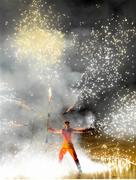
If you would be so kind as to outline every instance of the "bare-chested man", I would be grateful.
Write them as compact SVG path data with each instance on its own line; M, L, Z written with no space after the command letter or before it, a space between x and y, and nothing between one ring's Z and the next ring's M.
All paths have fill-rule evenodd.
M63 157L66 153L68 151L74 160L76 164L79 171L80 172L82 172L79 160L78 159L77 155L72 142L72 134L75 133L82 133L90 131L93 128L72 128L70 127L70 123L67 119L64 123L64 128L60 130L57 130L52 128L48 128L48 131L53 133L60 134L62 135L63 139L62 147L61 148L59 154L59 162L61 162L63 158Z

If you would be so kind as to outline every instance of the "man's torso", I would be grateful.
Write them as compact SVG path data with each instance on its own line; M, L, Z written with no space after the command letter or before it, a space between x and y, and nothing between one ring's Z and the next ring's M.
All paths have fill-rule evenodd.
M73 129L71 128L68 129L62 129L62 130L63 144L61 145L65 148L72 148L73 147L72 140L72 135Z

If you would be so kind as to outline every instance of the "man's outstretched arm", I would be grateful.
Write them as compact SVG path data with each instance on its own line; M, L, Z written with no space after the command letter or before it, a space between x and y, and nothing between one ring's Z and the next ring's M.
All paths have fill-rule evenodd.
M84 133L91 132L91 130L95 129L91 127L89 128L74 128L73 131L75 133Z
M48 128L48 131L52 133L59 134L63 133L62 132L62 130L58 130L53 128Z

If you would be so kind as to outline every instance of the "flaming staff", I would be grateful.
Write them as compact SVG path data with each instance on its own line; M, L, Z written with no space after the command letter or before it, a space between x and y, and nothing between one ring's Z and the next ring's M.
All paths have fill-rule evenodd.
M48 132L49 118L50 120L51 106L52 92L52 90L50 86L49 85L48 92L48 117L46 123L46 132ZM48 141L48 133L46 135L46 144Z

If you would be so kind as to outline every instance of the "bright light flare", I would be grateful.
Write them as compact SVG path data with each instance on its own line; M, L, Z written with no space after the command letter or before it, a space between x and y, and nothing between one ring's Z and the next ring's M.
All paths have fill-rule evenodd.
M53 12L51 16L47 15L42 15L41 13L41 9L42 5L39 0L37 1L34 0L27 10L25 11L21 14L22 18L21 22L16 25L15 41L14 45L16 49L16 56L18 60L22 60L26 59L31 61L31 59L36 60L36 65L38 66L55 64L60 62L60 59L64 49L64 36L62 32L52 27L54 17ZM51 8L50 11L52 11Z
M76 166L68 153L66 155L62 164L58 164L57 160L57 156L53 157L50 153L48 154L37 153L35 154L33 153L29 154L29 151L27 154L23 154L23 156L18 156L10 161L6 161L8 162L0 165L1 178L22 178L20 177L31 179L37 179L44 178L49 179L54 178L62 178L66 176L69 176L74 173L78 173ZM110 170L110 166L107 165L102 163L97 163L92 161L85 155L81 152L78 152L79 158L80 156L81 165L83 169L83 173L95 173L106 172Z
M48 98L49 104L51 102L52 96L52 91L51 87L49 87L48 92Z
M134 91L131 92L128 88L127 91L123 96L118 95L118 98L113 101L111 106L110 104L109 107L109 113L105 114L105 118L103 120L101 124L102 127L104 127L104 132L109 135L120 139L126 139L131 142L135 142L134 141L136 134L136 92Z
M17 34L16 39L16 43L17 49L16 56L20 59L25 57L29 58L30 56L33 60L34 59L38 60L38 65L41 64L47 65L59 63L61 55L64 47L64 43L63 36L60 32L55 31L51 32L40 28L36 27L35 26L33 30L30 29L26 30L21 29L19 33Z

